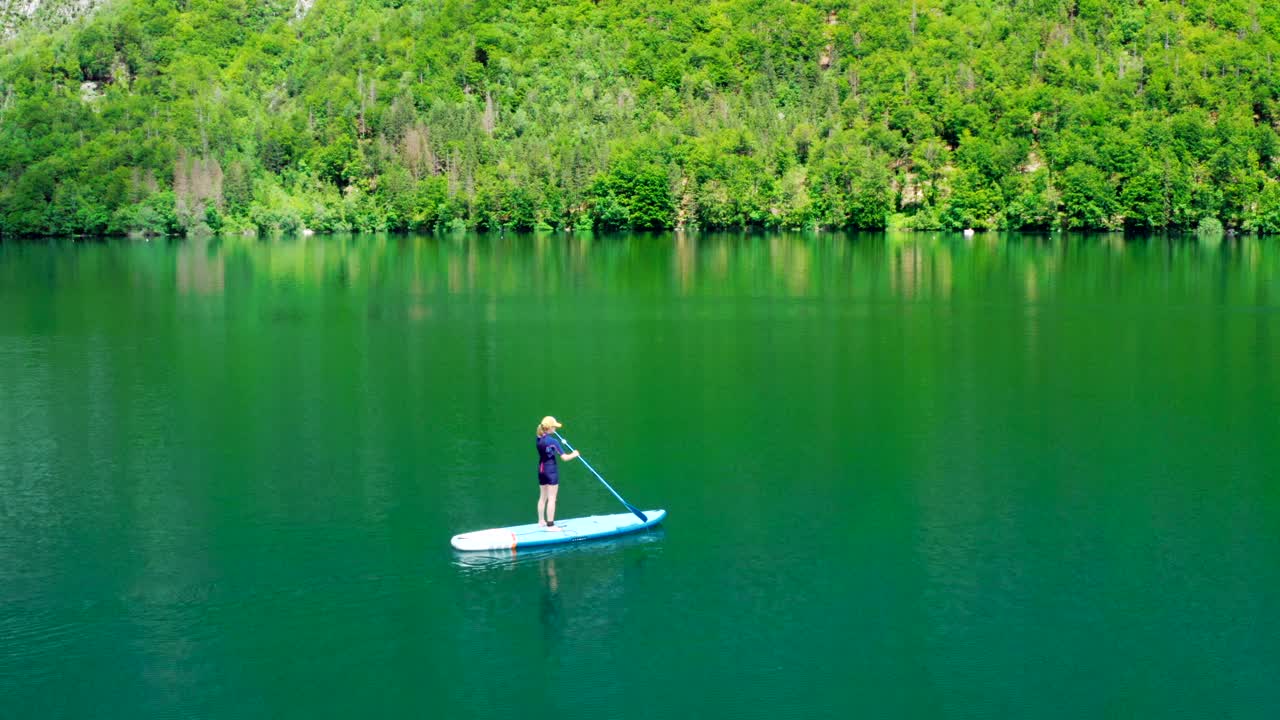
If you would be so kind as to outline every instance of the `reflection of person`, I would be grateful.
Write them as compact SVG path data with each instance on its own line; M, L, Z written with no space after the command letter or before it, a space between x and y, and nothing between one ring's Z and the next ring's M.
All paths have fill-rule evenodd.
M560 600L558 592L558 580L556 572L554 557L548 557L541 561L539 565L543 581L543 588L540 611L540 620L542 625L547 646L547 653L550 655L561 636L560 629Z
M538 474L540 493L537 507L538 513L538 524L550 530L561 531L554 524L554 520L558 488L558 479L557 458L567 462L579 456L578 450L567 454L561 451L560 444L553 435L554 431L562 426L553 416L543 417L537 429L537 447L539 459Z
M544 579L546 582L546 589L552 597L558 593L558 578L556 572L555 561L554 557L548 557L542 562L540 567L543 572Z

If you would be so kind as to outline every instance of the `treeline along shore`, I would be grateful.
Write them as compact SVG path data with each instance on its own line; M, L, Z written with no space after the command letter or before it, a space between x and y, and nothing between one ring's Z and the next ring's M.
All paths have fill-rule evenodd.
M706 0L382 0L43 0L6 12L0 66L0 235L243 233L473 229L851 228L1179 230L1280 233L1280 3L1249 0L872 0L868 1Z

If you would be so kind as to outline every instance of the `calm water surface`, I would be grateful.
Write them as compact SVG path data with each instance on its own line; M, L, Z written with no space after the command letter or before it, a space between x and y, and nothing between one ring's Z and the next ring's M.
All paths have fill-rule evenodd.
M0 244L0 716L7 718L559 718L1276 718L1280 713L1280 240L1243 239L1214 245L1159 238L912 236L370 237L162 242ZM671 511L660 532L549 552L467 557L448 548L452 533L534 519L534 425L545 413L562 419L566 436L634 504ZM561 517L618 511L618 503L578 465L562 470Z

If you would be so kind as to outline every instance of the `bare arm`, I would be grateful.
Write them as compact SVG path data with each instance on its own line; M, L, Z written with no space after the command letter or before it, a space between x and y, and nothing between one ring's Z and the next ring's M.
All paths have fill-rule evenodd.
M580 453L576 450L575 450L570 453L563 453L559 456L561 460L567 462L579 457Z

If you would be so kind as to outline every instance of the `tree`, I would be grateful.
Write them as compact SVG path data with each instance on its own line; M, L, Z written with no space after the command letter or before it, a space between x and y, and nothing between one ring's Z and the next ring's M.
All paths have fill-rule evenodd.
M1114 229L1115 190L1109 178L1098 168L1078 162L1065 170L1059 182L1062 201L1062 218L1064 227L1075 229Z

